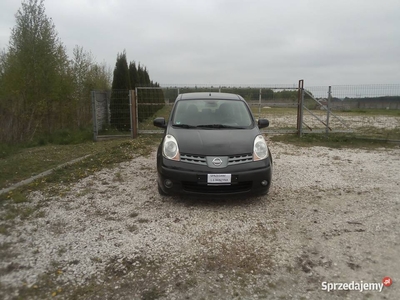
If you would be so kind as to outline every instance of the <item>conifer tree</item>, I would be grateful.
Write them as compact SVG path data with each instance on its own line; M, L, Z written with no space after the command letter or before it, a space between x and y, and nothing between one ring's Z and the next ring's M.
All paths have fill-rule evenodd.
M134 62L130 62L129 67L129 73L130 79L131 89L135 89L138 85L139 84L138 75L138 70L137 70L135 62L133 61Z
M111 118L110 122L113 127L120 131L130 131L130 120L129 91L131 87L130 83L129 72L126 56L125 49L124 52L117 55L117 59L113 75L112 90L110 106Z

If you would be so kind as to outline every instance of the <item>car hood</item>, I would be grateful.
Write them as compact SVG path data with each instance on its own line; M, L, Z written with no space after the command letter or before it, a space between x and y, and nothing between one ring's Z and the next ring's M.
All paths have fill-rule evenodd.
M173 135L177 140L180 153L203 155L207 156L214 155L230 155L252 153L253 151L254 138L260 133L258 127L254 127L253 129L192 129L176 128L170 127L167 133Z

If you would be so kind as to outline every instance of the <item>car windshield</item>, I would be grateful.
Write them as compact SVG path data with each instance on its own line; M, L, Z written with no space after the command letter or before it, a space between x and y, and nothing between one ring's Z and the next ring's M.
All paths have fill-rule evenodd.
M253 118L248 108L244 102L232 100L219 100L212 99L208 100L180 100L176 105L173 115L172 125L185 128L250 128L253 124Z

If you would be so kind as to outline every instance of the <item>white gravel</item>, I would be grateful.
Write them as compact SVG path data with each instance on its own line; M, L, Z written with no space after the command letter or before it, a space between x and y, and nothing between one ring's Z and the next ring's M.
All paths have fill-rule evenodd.
M319 147L305 148L269 142L274 159L273 185L268 196L242 199L197 199L182 197L160 197L156 187L155 151L148 157L140 157L111 169L105 169L72 185L61 185L57 196L35 191L30 196L30 203L18 205L33 207L37 211L26 220L15 220L15 227L0 236L1 253L0 268L0 298L11 299L18 294L21 287L36 288L49 284L48 298L56 297L69 298L79 286L92 285L103 288L82 298L127 299L153 298L170 299L292 299L352 298L393 299L399 295L400 261L399 217L400 209L400 149L351 150ZM362 282L381 283L384 276L390 276L394 282L392 286L383 288L382 293L371 291L322 291L321 282ZM45 282L43 277L47 273L52 283ZM52 295L56 288L61 290Z

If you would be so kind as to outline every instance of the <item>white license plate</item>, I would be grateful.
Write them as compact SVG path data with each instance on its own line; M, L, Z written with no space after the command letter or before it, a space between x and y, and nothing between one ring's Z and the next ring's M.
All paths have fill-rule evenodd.
M216 184L226 184L231 183L231 174L208 174L207 179L207 183Z

